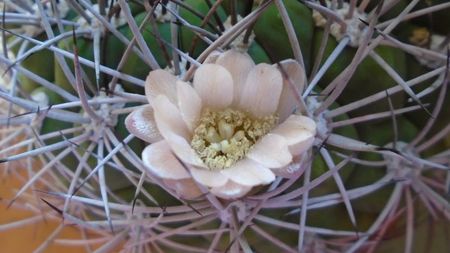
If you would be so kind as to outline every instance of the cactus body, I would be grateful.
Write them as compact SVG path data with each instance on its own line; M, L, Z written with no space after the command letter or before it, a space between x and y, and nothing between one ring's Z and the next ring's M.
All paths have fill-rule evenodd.
M348 252L446 252L450 250L445 234L449 226L449 198L450 98L448 90L448 12L450 5L445 1L296 1L292 0L244 1L225 0L145 1L6 1L2 2L3 29L0 68L7 71L0 80L0 160L5 175L10 174L9 164L17 160L25 162L13 172L25 171L26 175L15 197L7 200L12 207L25 207L43 216L73 224L83 233L83 240L61 239L58 229L44 241L37 252L52 244L87 245L85 251L112 252ZM0 233L20 224L0 223ZM32 167L33 158L43 163ZM34 223L34 218L23 223Z

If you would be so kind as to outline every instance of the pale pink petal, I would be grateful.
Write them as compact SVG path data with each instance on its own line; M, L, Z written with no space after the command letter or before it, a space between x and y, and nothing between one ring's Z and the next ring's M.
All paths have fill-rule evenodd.
M279 176L285 178L297 178L301 176L304 172L308 165L309 166L311 165L304 162L304 159L306 159L306 155L304 152L304 154L294 157L292 163L284 167L275 169L272 169L272 172L277 176Z
M302 99L301 96L306 80L304 69L294 60L290 59L280 62L279 68L283 78L283 87L277 111L281 122L283 121L298 107L299 103L298 99Z
M216 62L218 58L222 53L220 51L214 50L216 51L211 52L207 57L203 63L203 64L207 64L209 63L213 64L216 63Z
M198 198L203 194L196 184L192 178L187 178L185 179L176 180L170 179L164 179L163 181L166 186L176 192L177 197L187 200L193 200Z
M156 125L154 117L153 108L149 105L145 105L138 108L128 115L125 121L125 125L129 132L133 134L137 137L147 142L153 143L158 141L162 139L162 137L159 132Z
M196 128L201 113L202 107L202 102L200 98L193 87L188 83L180 81L177 81L178 106L182 117L191 132Z
M169 98L172 103L177 104L176 99L177 95L176 88L176 82L177 78L169 72L164 70L159 69L150 72L146 79L145 84L145 91L148 101L152 105L155 98L160 95L163 95Z
M202 101L204 106L214 109L222 109L227 107L232 104L233 96L233 80L229 72L223 67L219 65L213 64L204 64L199 67L195 73L193 82L195 89L199 95Z
M229 168L221 170L220 172L231 180L238 184L252 187L258 185L262 185L271 183L275 180L275 176L270 169L250 159L246 158L239 161L235 164Z
M190 133L177 107L172 104L165 96L158 96L155 100L155 104L154 106L156 123L159 131L169 145L176 156L180 158L183 162L200 167L206 167L203 162L189 144L190 139Z
M163 140L156 143L150 145L145 148L142 153L142 160L144 164L152 173L161 178L168 179L174 179L174 180L186 178L190 178L191 177L186 169L178 160L174 155L166 141Z
M209 191L213 194L218 197L225 199L236 199L241 197L247 194L252 188L252 187L241 185L234 182L230 180L225 185L218 187L214 187Z
M262 117L270 115L276 112L278 106L279 100L283 85L281 73L279 71L276 67L263 63L255 66L250 72L246 80L241 96L240 103L240 107L242 110L250 112L254 117Z
M270 132L282 136L286 141L289 147L291 154L295 156L300 154L306 151L312 146L316 132L316 124L313 120L308 117L303 116L299 115L291 115L282 123Z
M193 179L197 181L199 183L208 187L219 187L224 185L227 183L228 179L227 177L223 175L218 171L213 171L206 169L201 168L189 167Z
M190 139L191 135L190 131L188 129L178 108L172 103L169 100L166 96L161 95L156 97L153 104L155 121L159 131L163 137L167 139L168 133L173 133L177 135L181 136L186 139Z
M206 169L207 167L192 148L186 139L180 136L170 132L164 135L163 135L165 139L169 145L176 156L185 163Z
M248 75L251 70L255 65L253 61L249 55L244 53L241 53L235 50L230 50L220 55L221 56L217 59L216 63L224 67L228 70L231 75L233 79L234 87L233 105L239 105L240 97Z
M282 137L278 135L269 133L261 138L252 148L247 155L247 157L257 162L270 169L275 168L280 168L285 166L289 164L292 160L292 156L288 148L286 140Z

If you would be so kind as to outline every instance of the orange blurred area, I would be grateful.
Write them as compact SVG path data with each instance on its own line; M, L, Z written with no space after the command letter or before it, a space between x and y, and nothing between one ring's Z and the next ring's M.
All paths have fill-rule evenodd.
M13 205L7 209L8 204L15 193L23 184L18 176L13 176L12 173L4 174L5 167L0 165L0 253L24 253L33 252L41 246L46 248L38 252L46 253L81 253L88 252L88 246L92 249L98 248L102 244L94 244L90 246L84 245L66 246L59 243L55 243L55 240L77 239L83 238L81 232L76 226L70 225L61 225L63 220L55 219L42 218L43 216L37 213L20 209ZM5 224L9 224L23 220L32 217L36 217L36 221L23 226L5 229ZM43 202L42 207L51 212L56 212L52 210ZM48 240L53 236L54 240Z

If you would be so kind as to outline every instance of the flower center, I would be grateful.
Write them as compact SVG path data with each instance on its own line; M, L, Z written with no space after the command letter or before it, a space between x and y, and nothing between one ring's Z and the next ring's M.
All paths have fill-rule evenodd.
M275 125L278 120L277 116L273 115L260 118L253 118L246 114L240 111L229 109L221 111L213 111L206 109L199 120L199 124L195 130L191 143L192 148L196 151L199 156L211 170L220 170L231 166L246 155L250 149L256 142L261 137L268 133Z
M412 44L423 47L427 46L427 45L430 41L431 34L430 33L427 28L420 28L413 30L412 34L409 39Z

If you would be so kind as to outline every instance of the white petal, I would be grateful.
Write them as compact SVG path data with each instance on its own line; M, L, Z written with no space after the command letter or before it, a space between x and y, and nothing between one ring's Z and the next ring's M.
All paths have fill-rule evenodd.
M193 179L199 183L208 187L219 187L224 185L227 183L228 179L227 177L223 175L218 171L213 171L206 169L191 167L189 167Z
M190 178L190 175L186 169L178 160L173 154L167 142L163 140L156 143L150 145L145 148L142 153L142 161L151 172L157 176L161 178L168 179L176 179Z
M251 70L255 65L253 61L249 55L244 53L241 53L235 50L230 50L220 55L216 63L226 68L232 76L234 85L233 90L234 88L233 105L239 105L240 97L248 75Z
M200 167L206 167L203 162L189 144L191 138L190 133L177 107L172 104L165 96L158 96L155 100L155 118L158 129L171 148L175 155L180 158L183 162Z
M283 79L283 87L278 107L278 114L280 121L284 121L298 106L298 99L302 99L301 95L303 91L306 80L304 69L295 61L291 59L280 62L280 66Z
M222 53L220 51L214 50L216 51L211 52L207 57L203 63L203 64L207 64L209 63L213 64L216 63L216 62L218 58Z
M186 139L178 135L171 133L167 133L164 137L167 142L176 156L182 160L183 162L188 164L206 169L207 167L192 148Z
M152 105L155 98L160 95L163 95L169 98L172 103L176 104L176 95L177 97L176 88L176 82L177 78L170 73L164 70L159 69L150 72L146 79L145 84L145 91L148 101Z
M241 197L247 194L252 188L252 187L242 185L235 183L234 182L230 180L228 183L222 186L218 187L214 187L209 191L213 194L221 198L226 199L236 199Z
M180 81L177 81L178 108L179 108L182 117L190 131L193 132L193 131L197 125L198 120L199 120L202 108L202 102L200 98L193 87L188 83Z
M313 120L308 117L303 116L299 115L292 115L288 118L281 124L271 131L271 133L277 134L283 137L286 141L289 147L291 154L295 156L300 154L306 151L312 146L316 132L316 124Z
M223 67L219 65L213 64L204 64L199 67L195 73L193 82L195 89L199 95L202 101L204 106L209 107L213 109L222 109L227 107L232 104L233 96L233 80L229 72Z
M279 176L285 178L292 178L296 177L297 178L301 176L309 165L311 164L307 164L303 161L307 158L306 153L303 154L299 156L295 157L294 156L292 163L282 168L272 169L272 172L277 176Z
M252 187L258 185L269 184L275 180L275 176L270 169L252 160L246 158L239 161L235 164L229 168L221 170L221 173L230 179L238 184Z
M282 89L282 75L276 67L263 63L255 66L250 72L248 76L241 95L240 103L240 107L242 110L250 112L254 117L262 117L270 115L276 112L278 105L280 96Z
M288 146L284 138L278 135L269 133L261 138L252 148L247 155L247 157L269 168L280 168L285 166L289 164L292 160L292 156L288 148Z
M163 137L167 139L167 135L171 133L181 136L186 139L190 139L191 134L186 125L178 108L172 103L169 100L166 96L161 95L156 97L153 104L155 120L157 126L159 131Z
M153 143L161 140L162 138L157 128L154 117L153 108L149 105L145 105L138 108L128 115L125 121L125 125L129 132L133 134L137 137L147 142Z
M203 194L196 184L192 178L187 178L185 179L176 180L168 179L164 179L163 181L166 186L171 189L174 190L177 195L177 197L184 199L189 200L197 199L199 197Z

